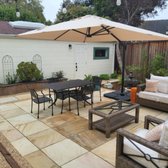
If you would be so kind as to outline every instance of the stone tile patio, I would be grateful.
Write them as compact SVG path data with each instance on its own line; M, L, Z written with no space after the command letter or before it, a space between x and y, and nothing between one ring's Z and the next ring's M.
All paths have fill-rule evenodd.
M97 130L88 130L88 111L90 106L83 107L82 102L80 105L80 116L77 116L76 102L72 100L71 112L68 111L68 102L65 103L64 112L62 115L60 114L61 108L61 102L58 102L56 106L54 106L54 116L51 116L51 109L42 110L42 106L41 105L40 120L37 119L37 106L34 106L33 114L30 113L30 97L29 93L22 93L22 94L0 97L0 130L22 156L35 168L60 168L58 167L67 168L115 168L116 137L116 133L111 133L111 137L107 139L103 133ZM140 120L138 124L132 123L124 127L131 132L134 132L138 129L143 127L144 117L146 115L152 115L164 119L168 118L168 114L163 112L143 107L140 108ZM94 107L113 100L102 97L102 102L99 101L99 92L94 92ZM103 94L110 91L103 89ZM94 121L98 119L98 117L94 117ZM131 110L130 114L134 112Z

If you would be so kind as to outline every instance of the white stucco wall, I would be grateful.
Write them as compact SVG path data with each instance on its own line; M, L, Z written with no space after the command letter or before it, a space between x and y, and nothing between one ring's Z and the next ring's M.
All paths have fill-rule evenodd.
M13 58L14 66L15 71L18 64L22 61L32 61L33 56L37 54L41 56L42 60L42 70L45 78L52 77L52 72L56 72L62 70L67 78L71 79L76 78L83 78L84 74L88 74L97 75L104 73L112 73L114 69L114 43L76 43L52 41L40 40L29 40L25 39L7 38L0 38L0 61L1 59L0 66L0 83L3 83L4 81L2 65L2 59L5 55L9 55ZM93 47L110 47L109 59L101 60L93 60ZM78 62L78 72L75 71L75 63ZM70 44L72 45L72 50L67 46Z

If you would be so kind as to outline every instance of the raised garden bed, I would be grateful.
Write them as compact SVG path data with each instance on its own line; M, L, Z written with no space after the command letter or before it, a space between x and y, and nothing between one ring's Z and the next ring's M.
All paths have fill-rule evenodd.
M60 78L62 79L52 80L54 79L50 80L45 80L33 82L18 83L14 84L0 84L0 96L2 96L16 94L24 92L28 92L31 88L38 90L43 89L45 88L44 84L47 83L53 82L57 82L67 80L66 78Z

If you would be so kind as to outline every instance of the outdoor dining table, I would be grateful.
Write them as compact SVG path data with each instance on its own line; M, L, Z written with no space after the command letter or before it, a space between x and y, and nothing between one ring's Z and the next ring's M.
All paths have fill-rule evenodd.
M76 89L80 87L86 86L86 85L90 84L90 81L86 80L76 79L75 80L71 80L59 82L49 83L46 84L46 87L53 90L56 95L56 92L59 92L67 90ZM55 96L55 100L54 100L52 105L54 105L56 103L57 99ZM70 95L69 97L69 111L70 109Z

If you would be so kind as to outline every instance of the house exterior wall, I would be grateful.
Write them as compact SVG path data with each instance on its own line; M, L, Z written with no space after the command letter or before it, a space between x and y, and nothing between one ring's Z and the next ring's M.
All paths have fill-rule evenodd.
M12 57L14 65L14 72L16 72L17 66L21 61L32 61L34 55L39 54L42 59L42 71L45 78L49 78L52 76L52 72L56 72L62 70L63 70L64 74L68 79L79 78L83 78L85 74L98 75L104 73L112 73L114 69L114 54L115 48L113 43L74 43L53 41L43 40L32 40L12 38L1 38L0 41L0 83L4 83L3 68L2 63L2 59L5 55L9 55ZM109 59L101 60L93 60L93 47L109 47L110 50L109 55ZM75 64L79 60L78 67L81 73L76 72ZM69 49L69 44L71 44L73 48ZM78 48L81 47L81 52L75 52L80 49ZM81 67L83 69L81 72Z

